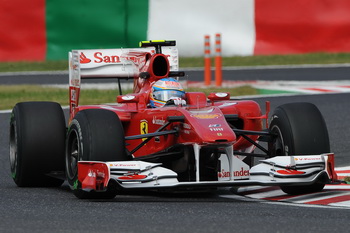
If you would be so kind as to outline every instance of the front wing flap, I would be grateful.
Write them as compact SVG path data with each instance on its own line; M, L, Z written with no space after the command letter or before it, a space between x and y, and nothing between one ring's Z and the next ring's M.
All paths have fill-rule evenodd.
M115 181L123 188L130 189L147 188L152 189L189 187L193 188L198 187L242 186L253 185L276 186L285 185L306 185L313 184L321 178L325 176L331 181L335 181L337 178L334 168L334 154L320 154L322 155L299 156L279 156L260 161L258 165L252 167L249 171L249 176L242 179L242 177L236 177L234 172L229 180L213 181L178 182L177 175L174 171L163 167L158 163L152 163L140 161L97 162L89 161L80 161L78 164L78 178L82 189L86 191L106 191L108 184L111 180Z

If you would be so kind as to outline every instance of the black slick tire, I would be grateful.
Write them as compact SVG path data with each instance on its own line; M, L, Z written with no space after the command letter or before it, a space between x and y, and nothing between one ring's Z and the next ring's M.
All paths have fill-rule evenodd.
M276 136L273 142L269 144L269 150L272 156L307 155L315 155L330 152L329 138L327 128L323 117L318 108L314 104L301 102L302 103L291 103L282 105L276 108L272 116L272 120L269 127L271 133L276 135ZM311 185L301 186L281 186L281 188L285 193L292 194L300 194L321 191L325 184L325 180L321 180Z
M78 172L78 161L101 161L105 162L112 161L124 161L128 160L125 147L125 143L123 127L118 115L111 111L100 109L89 109L78 112L70 124L67 134L65 164L66 162L66 174L67 180L73 191L76 197L83 199L94 199L98 198L107 199L114 198L118 192L116 185L110 182L109 186L106 192L94 192L96 191L87 192L81 189L81 185L77 178Z
M50 102L23 102L15 105L12 112L10 120L10 127L9 138L11 174L14 181L19 187L48 187L60 186L65 180L49 176L51 172L64 172L65 134L66 128L64 115L61 107L58 103Z

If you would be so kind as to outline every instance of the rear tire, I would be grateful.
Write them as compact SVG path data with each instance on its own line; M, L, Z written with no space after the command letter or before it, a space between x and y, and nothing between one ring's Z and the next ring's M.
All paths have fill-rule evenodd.
M10 152L10 160L11 172L14 182L20 187L31 187L35 186L48 187L60 186L64 181L63 179L54 178L46 175L53 171L64 172L64 162L65 132L66 128L64 115L61 107L58 103L50 102L23 102L15 105L12 112L10 120L10 136L9 140Z
M269 129L272 134L276 134L277 136L273 142L269 144L269 151L271 152L271 156L308 155L315 155L330 152L329 138L327 128L323 117L318 108L314 105L310 103L291 103L282 105L276 108L273 114ZM282 191L289 194L300 194L321 191L325 184L325 180L321 180L311 185L301 186L281 186Z
M87 192L81 189L81 185L78 179L78 161L101 161L105 162L112 161L124 161L128 160L126 152L123 127L119 118L118 115L111 111L100 109L89 109L78 112L70 124L67 135L66 150L66 174L67 180L73 191L76 197L83 199L94 199L99 198L106 199L110 199L115 197L117 193L117 186L110 182L109 186L106 192L94 192L96 191Z

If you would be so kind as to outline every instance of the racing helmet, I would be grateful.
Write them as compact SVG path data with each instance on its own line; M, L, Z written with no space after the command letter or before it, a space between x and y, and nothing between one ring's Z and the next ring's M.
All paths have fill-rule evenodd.
M165 105L167 101L173 97L183 98L185 94L185 93L182 86L176 79L172 78L163 78L154 83L151 90L150 97L150 103L151 107L161 107Z

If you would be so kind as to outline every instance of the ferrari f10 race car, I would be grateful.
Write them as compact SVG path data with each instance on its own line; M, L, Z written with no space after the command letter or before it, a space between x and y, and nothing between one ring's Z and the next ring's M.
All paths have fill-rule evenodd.
M310 103L292 103L281 105L275 109L269 122L270 103L266 102L266 114L262 113L260 106L255 101L234 99L227 93L212 93L207 96L201 92L185 92L178 81L185 73L178 70L178 52L174 41L140 41L140 48L121 49L74 50L69 53L69 119L67 128L63 110L59 104L52 102L19 102L13 109L10 122L10 161L12 177L19 187L40 186L61 186L66 179L77 198L114 198L121 189L141 189L174 191L188 191L253 185L278 186L286 193L295 194L321 191L326 183L334 181L337 177L334 171L334 154L330 152L329 138L324 119L316 106ZM79 105L82 79L101 79L103 78L116 78L121 93L121 79L133 79L133 93L116 96L116 103L96 105ZM259 158L258 164L254 165L254 158Z

